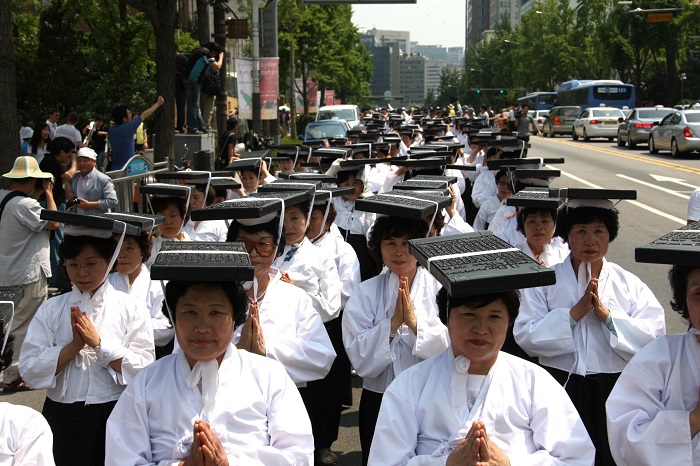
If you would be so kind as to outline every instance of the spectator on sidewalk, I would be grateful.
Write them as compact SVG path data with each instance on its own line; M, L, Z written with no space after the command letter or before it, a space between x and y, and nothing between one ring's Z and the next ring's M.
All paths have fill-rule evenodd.
M79 120L79 116L76 112L71 112L68 116L65 124L58 126L54 134L54 138L59 137L66 137L78 148L85 147L82 140L82 137L79 130L75 126Z
M60 111L56 108L50 108L48 112L48 117L46 122L49 127L50 131L50 135L49 139L52 141L55 135L55 132L58 127L57 123L60 117Z
M42 172L34 158L21 156L16 159L12 170L2 176L10 180L9 190L0 190L0 281L0 286L22 286L24 295L15 312L10 332L15 336L15 348L21 348L30 322L41 304L46 300L47 290L47 278L52 277L49 258L49 230L56 230L58 223L39 219L42 208L37 199L43 194L46 194L46 209L56 211L52 190L54 182L50 173ZM10 393L29 390L29 386L23 381L18 370L19 350L12 357L12 364L3 371L3 393ZM42 183L37 190L37 181Z
M73 176L71 184L71 191L72 197L76 202L76 213L97 215L108 212L117 207L118 201L113 183L110 177L100 172L96 169L97 159L97 155L95 151L89 148L81 148L77 154L77 166L78 172Z
M109 142L111 149L111 170L121 170L129 159L134 156L135 152L134 147L134 136L142 121L146 119L156 111L164 102L163 96L159 96L156 103L141 113L141 115L133 119L127 106L117 106L112 111L112 117L114 124L109 129L108 134Z

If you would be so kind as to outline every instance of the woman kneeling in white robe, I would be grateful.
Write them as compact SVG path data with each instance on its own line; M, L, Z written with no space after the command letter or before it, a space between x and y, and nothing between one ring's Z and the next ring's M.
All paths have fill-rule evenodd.
M247 296L240 284L228 282L197 283L170 281L166 287L166 302L172 313L178 343L181 349L149 366L131 383L118 402L107 424L106 445L106 465L179 464L182 460L187 464L305 465L310 463L313 450L313 442L310 423L298 391L282 366L277 361L235 348L231 343L235 326L244 323L247 306Z
M449 298L444 288L438 295L441 316L444 320L449 305L447 323L451 346L441 354L403 371L385 391L370 453L369 464L379 466L402 465L443 465L484 464L504 466L509 464L530 465L555 464L578 465L593 465L595 450L579 415L562 387L544 369L521 359L499 351L517 314L520 303L517 290L460 298Z
M672 308L691 322L691 328L687 333L661 336L638 352L623 370L606 403L608 435L614 459L619 466L630 465L636 466L665 464L682 465L700 464L700 404L698 397L700 386L700 294L700 267L674 266L669 274L673 295Z

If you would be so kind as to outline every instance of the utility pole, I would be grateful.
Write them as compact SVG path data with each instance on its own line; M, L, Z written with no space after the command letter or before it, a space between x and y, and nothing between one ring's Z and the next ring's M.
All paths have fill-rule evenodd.
M216 111L216 126L218 134L221 135L226 131L226 123L228 116L227 102L228 98L227 83L227 73L228 51L224 51L224 58L220 71L219 69L220 83L221 87L217 96L215 105ZM226 50L226 36L227 30L225 14L226 15L225 5L217 4L214 7L214 32L215 42L220 45Z

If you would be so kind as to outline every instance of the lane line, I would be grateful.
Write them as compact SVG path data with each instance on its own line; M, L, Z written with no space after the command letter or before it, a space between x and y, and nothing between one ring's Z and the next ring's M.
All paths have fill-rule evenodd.
M649 212L659 216L678 223L682 225L686 225L686 220L677 217L649 206L640 202L632 200L628 200L629 203ZM603 189L602 187L565 171L561 170L561 175L566 176L578 182L588 186L592 188Z
M654 159L634 154L627 154L610 149L597 147L571 141L561 140L554 140L543 138L541 138L542 140L553 143L566 145L578 148L586 149L629 159L673 169L693 174L700 175L700 168L696 168L683 165L677 163Z
M661 191L672 195L687 200L691 197L686 195L681 194L676 191L659 186L640 180L621 174L616 174L616 176L631 181L638 183L651 188L656 189Z

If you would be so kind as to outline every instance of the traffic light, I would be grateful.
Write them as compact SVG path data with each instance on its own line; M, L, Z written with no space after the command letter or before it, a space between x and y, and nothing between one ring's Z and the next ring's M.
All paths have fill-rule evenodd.
M478 89L476 91L477 94L481 93L481 91L482 90Z
M504 90L502 89L498 92L501 94L505 93L504 92Z

